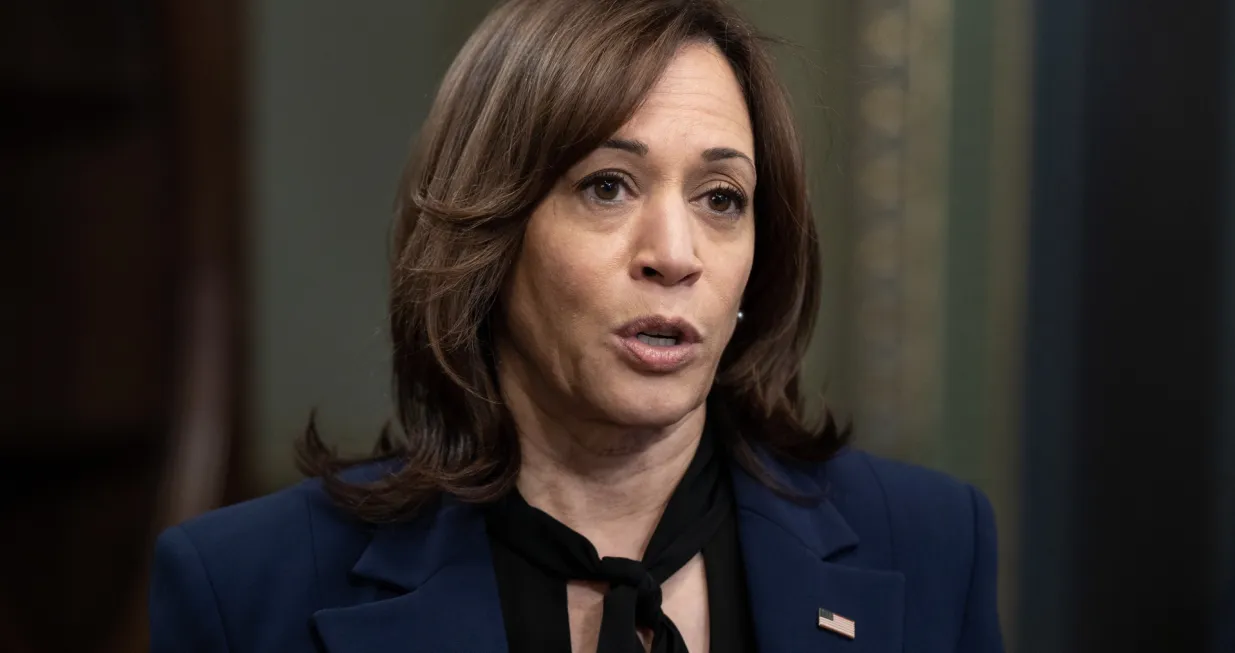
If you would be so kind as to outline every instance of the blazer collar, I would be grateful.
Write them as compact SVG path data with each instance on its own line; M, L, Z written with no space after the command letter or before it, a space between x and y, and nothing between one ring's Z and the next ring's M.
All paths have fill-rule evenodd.
M320 610L313 615L313 624L325 650L331 653L368 653L386 650L433 653L507 653L505 630L482 512L476 507L445 496L436 508L426 508L419 519L406 523L377 526L367 547L352 569L352 577L397 590L398 596L353 606Z
M816 498L812 503L796 502L783 497L740 469L733 470L741 541L752 615L760 651L771 652L809 650L824 653L891 653L903 650L904 578L900 572L866 569L848 563L859 546L859 538L830 498L826 465L818 477L796 466L784 465L764 454L764 468L796 494ZM851 640L819 627L818 618L820 608L856 622L856 637Z
M739 512L749 512L778 527L822 559L829 558L859 546L859 538L831 501L814 476L807 470L795 465L784 464L765 452L759 452L757 456L765 468L780 484L782 489L793 493L794 497L783 496L735 464L732 470L736 502Z
M844 564L840 559L859 546L859 538L827 495L827 479L763 455L764 466L794 494L815 498L808 502L795 502L779 495L735 465L733 470L734 492L751 609L760 651L816 650L823 653L900 652L904 610L904 577L897 572L862 569ZM506 653L505 631L482 510L447 496L412 522L377 527L369 544L352 569L355 578L396 590L395 597L354 606L320 610L312 617L319 637L329 653L363 653L398 646L412 652ZM851 641L817 627L820 607L856 622L857 637Z
M478 510L452 497L444 497L439 500L436 506L427 506L420 517L407 524L388 524L376 526L369 544L351 570L353 576L393 587L403 592L409 592L421 586L441 569L454 563L465 562L468 555L478 553L471 547L458 546L484 537L483 519Z

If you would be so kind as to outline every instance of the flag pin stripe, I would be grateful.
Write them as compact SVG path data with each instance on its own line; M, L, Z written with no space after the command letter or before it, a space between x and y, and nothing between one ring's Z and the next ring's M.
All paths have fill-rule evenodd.
M849 639L855 639L856 635L856 626L855 622L825 609L820 608L818 614L818 628L833 632Z

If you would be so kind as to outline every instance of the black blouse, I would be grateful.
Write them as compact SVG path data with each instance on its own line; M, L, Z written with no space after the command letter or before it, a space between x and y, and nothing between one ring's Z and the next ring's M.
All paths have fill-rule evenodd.
M644 648L637 635L637 627L653 632L652 653L687 653L677 628L660 610L660 584L702 550L707 584L711 649L713 653L756 652L727 458L714 446L712 434L707 431L685 475L670 498L642 561L599 557L590 541L542 511L532 507L515 491L486 510L486 519L510 653L567 653L571 652L566 585L568 580L599 580L611 583L604 602L598 653L643 653Z

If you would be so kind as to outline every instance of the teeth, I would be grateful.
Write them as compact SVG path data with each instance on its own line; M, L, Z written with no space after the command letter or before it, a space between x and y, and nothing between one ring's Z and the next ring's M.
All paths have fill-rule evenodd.
M640 333L635 337L642 342L654 346L658 346L665 347L677 345L677 339L672 337L667 337L652 335L644 333Z

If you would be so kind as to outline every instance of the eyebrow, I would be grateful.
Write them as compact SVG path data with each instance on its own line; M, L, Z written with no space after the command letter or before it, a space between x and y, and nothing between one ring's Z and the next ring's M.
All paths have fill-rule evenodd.
M649 150L649 146L641 141L628 139L611 138L602 143L601 148L615 149L625 151L640 156L646 156Z
M754 162L748 155L736 149L725 147L716 147L710 148L704 151L702 156L705 161L711 162L729 159L741 159L746 161L754 168Z
M601 144L601 148L615 149L628 152L640 156L647 156L650 147L642 141L631 139L611 138ZM702 154L703 161L712 162L729 159L741 159L746 161L754 168L754 162L750 157L741 151L727 147L716 147L705 150Z

